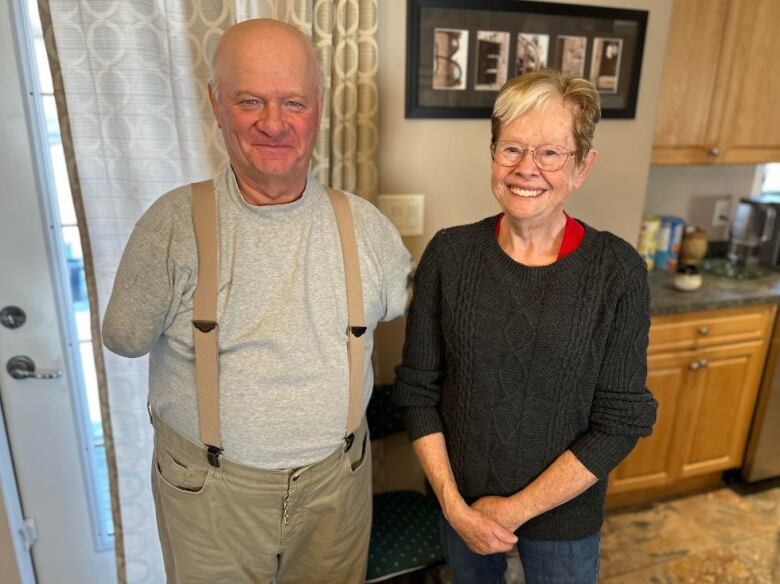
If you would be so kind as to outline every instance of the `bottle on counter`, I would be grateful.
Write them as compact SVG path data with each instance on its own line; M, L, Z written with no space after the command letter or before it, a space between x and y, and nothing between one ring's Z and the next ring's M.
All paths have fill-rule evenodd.
M690 225L685 227L680 248L680 256L679 261L681 265L688 265L699 266L706 255L707 251L707 235L705 231L695 226Z
M655 255L657 250L657 244L658 236L662 220L658 217L644 217L640 230L639 241L637 249L638 252L645 261L648 270L652 270L654 266Z
M654 255L654 265L655 269L674 271L678 264L680 248L685 224L683 218L672 216L660 216L660 225L657 238L656 251Z

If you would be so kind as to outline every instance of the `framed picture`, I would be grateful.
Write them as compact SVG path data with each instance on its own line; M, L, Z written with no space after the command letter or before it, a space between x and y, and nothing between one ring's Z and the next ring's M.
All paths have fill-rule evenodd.
M597 37L594 40L590 70L590 80L599 91L603 93L616 93L619 83L620 64L622 53L622 46L623 40L619 38L605 38Z
M534 70L549 68L590 80L600 93L603 118L634 118L639 85L648 11L517 0L408 0L407 47L406 118L489 118L499 89L510 78Z
M446 90L465 90L467 85L466 81L469 31L461 29L435 28L434 33L433 75L432 88L439 91Z
M525 33L517 33L516 54L514 75L520 75L524 73L548 67L549 43L550 35L545 34Z

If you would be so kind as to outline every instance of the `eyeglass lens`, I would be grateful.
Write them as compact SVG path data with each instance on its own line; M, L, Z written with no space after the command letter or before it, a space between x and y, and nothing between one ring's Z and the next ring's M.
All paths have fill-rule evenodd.
M494 149L494 157L497 163L503 166L514 166L518 164L530 153L535 163L540 169L548 171L555 171L562 168L571 153L552 145L546 145L531 149L516 144L508 143L505 144L497 143Z

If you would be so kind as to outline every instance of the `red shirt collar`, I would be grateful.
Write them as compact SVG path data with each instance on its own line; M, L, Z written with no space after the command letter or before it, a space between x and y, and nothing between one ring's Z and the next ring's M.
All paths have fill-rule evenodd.
M559 260L576 250L579 245L584 238L585 234L585 230L581 223L564 211L566 222L562 241L557 256L557 260ZM502 221L505 213L501 213L496 220L495 232L496 238L499 235Z

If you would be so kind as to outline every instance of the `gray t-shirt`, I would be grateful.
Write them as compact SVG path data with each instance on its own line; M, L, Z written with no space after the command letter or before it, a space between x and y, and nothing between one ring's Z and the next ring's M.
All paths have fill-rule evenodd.
M343 261L335 216L325 191L310 173L303 196L290 204L252 207L243 200L229 166L214 179L219 217L220 249L217 315L220 329L220 420L225 457L253 467L272 469L298 467L322 460L342 442L346 426L349 389L346 341L347 311ZM192 195L189 184L161 196L139 220L125 248L103 324L103 342L113 352L133 358L149 352L149 399L154 412L186 437L199 443L192 327L192 295L197 282L197 255L191 216ZM364 386L364 408L370 397L373 381L371 362L374 330L379 320L390 320L402 314L406 306L410 257L393 225L369 202L348 193L356 229L367 327Z

